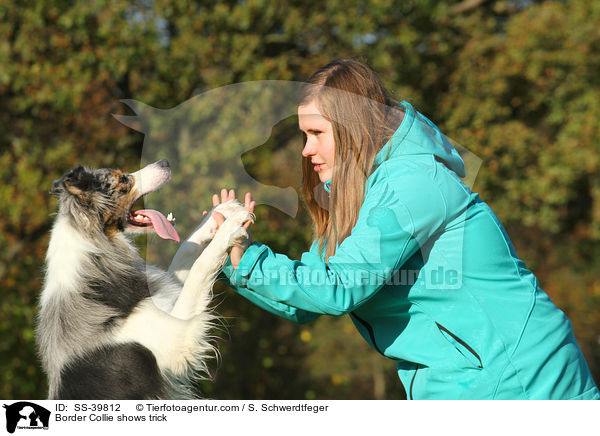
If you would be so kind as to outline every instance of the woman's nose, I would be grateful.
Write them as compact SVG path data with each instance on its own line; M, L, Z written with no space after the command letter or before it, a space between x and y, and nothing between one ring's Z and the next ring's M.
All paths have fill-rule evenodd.
M309 140L307 140L304 147L302 151L302 156L304 157L308 157L315 154L314 147L311 145Z

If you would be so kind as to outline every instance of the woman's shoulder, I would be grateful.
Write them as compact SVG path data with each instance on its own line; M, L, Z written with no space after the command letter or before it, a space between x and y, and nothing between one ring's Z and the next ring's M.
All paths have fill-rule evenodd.
M429 154L410 154L391 157L385 160L373 170L372 175L376 174L390 178L419 177L426 177L433 178L437 172L436 161L433 155Z
M438 170L433 159L426 155L416 156L412 155L410 156L405 156L385 161L374 170L367 181L367 191L375 187L387 185L391 189L405 192L426 191L432 189L436 189L440 182L438 174Z
M473 194L461 181L459 177L431 155L412 156L385 161L373 172L367 183L365 194L365 205L386 203L390 207L405 207L409 210L411 215L442 215L447 217L454 214L453 210L463 210L471 201Z

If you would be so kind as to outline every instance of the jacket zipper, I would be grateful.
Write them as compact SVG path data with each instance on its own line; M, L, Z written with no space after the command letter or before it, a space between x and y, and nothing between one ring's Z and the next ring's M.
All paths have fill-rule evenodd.
M416 364L415 369L415 371L411 380L409 391L409 399L411 400L415 399L413 397L413 386L415 378L419 368L419 364Z
M480 357L468 344L458 337L451 332L446 328L440 324L436 322L436 324L440 330L442 330L451 336L458 342L462 345L470 352L476 357L479 362L478 368L483 368L482 362Z
M360 322L360 323L367 331L370 337L372 343L374 347L380 354L384 355L384 354L378 346L375 340L374 333L374 332L370 324L369 324L364 320L358 316L357 316L355 312L351 312L351 314L356 320Z

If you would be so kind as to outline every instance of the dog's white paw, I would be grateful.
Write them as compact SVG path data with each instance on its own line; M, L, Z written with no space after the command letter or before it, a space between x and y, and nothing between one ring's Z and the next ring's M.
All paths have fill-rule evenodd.
M248 234L242 225L248 221L254 222L254 216L245 207L241 207L230 215L221 226L217 232L214 241L219 240L218 244L223 244L228 248L234 245L243 243L244 239L248 239Z
M240 226L249 221L254 223L255 215L250 212L243 206L233 212L231 216L228 218Z
M185 242L200 244L204 243L213 239L216 233L218 228L217 223L213 217L209 213L203 220L200 224L190 235Z
M233 231L229 236L228 247L238 246L239 245L243 245L245 241L249 238L249 236L246 230L242 227L239 227Z
M225 227L221 233L226 235L234 232L237 228L242 226L245 222L249 221L254 222L255 216L247 210L245 206L240 203L234 199L218 205L213 209L224 215L225 221L221 227ZM218 229L216 220L212 216L212 210L204 219L201 223L188 238L185 242L191 242L200 245L213 239L217 234ZM228 240L228 238L222 237L222 241Z
M216 206L212 209L222 214L226 219L233 215L233 214L241 209L245 209L245 206L235 199L231 199Z

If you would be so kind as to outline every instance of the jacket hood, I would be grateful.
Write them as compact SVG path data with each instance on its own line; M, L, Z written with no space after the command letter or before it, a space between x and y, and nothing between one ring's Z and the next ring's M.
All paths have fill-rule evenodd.
M411 104L403 100L400 105L405 111L405 115L399 127L389 140L375 156L374 165L379 165L387 159L404 155L409 155L432 154L444 162L446 166L456 173L459 177L464 178L466 175L464 162L456 150L445 135L427 118L415 110Z
M460 178L464 178L466 174L464 161L446 136L441 132L439 128L423 115L414 109L410 103L403 101L399 104L405 111L404 117L399 127L389 140L376 155L374 161L374 166L378 166L387 159L407 155L413 155L432 154L444 162L446 166L456 173ZM324 190L330 194L332 179L323 183Z

